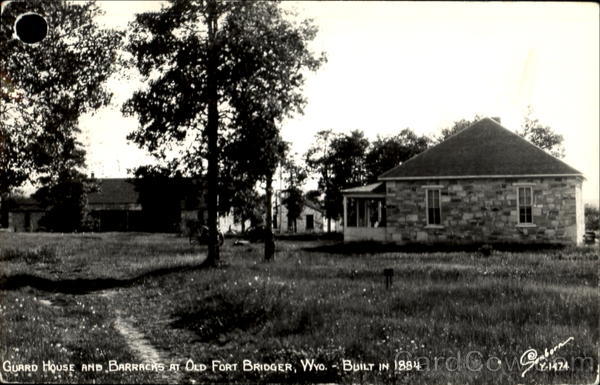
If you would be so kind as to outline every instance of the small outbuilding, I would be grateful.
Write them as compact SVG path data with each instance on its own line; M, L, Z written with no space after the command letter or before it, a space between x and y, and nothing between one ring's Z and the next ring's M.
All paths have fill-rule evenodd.
M45 213L45 211L36 200L29 198L20 198L9 199L6 203L7 221L7 227L10 231L21 232L34 232L39 230L40 228L39 222Z
M325 216L324 211L318 204L308 199L304 203L302 211L300 215L295 221L290 219L288 215L288 211L285 204L281 203L283 199L284 193L280 193L280 198L274 201L273 216L273 231L277 233L319 233L324 231Z

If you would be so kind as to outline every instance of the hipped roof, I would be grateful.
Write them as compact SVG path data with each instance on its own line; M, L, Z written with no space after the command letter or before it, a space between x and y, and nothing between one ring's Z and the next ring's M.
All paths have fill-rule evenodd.
M489 118L484 118L435 146L415 156L402 164L387 171L379 176L379 180L425 178L495 176L542 176L546 175L559 176L575 175L582 176L582 173L536 146Z

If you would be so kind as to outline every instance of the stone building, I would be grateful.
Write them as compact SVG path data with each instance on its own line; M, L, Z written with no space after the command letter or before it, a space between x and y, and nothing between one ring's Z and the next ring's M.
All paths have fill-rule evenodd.
M583 174L490 119L485 118L444 141L381 175L378 183L344 190L344 239L348 241L357 240L375 240L400 243L423 242L444 242L461 243L484 242L566 243L581 244L584 233L584 213L581 190Z

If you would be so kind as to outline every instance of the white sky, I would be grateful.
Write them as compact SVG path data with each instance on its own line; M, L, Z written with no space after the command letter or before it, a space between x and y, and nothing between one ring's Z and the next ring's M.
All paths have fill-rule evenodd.
M593 3L559 3L331 2L285 2L284 7L296 9L301 17L311 17L320 30L312 46L315 51L325 51L329 60L319 71L308 75L304 93L308 101L303 115L287 120L282 127L283 138L293 143L293 150L301 154L309 147L316 132L322 129L333 129L342 133L361 128L371 140L378 134L391 134L407 126L420 134L434 135L460 118L471 118L476 114L501 117L503 126L513 130L518 129L528 105L532 105L535 116L565 137L566 162L585 174L584 201L599 204L599 83L599 7ZM88 167L99 177L126 176L127 170L151 160L145 153L126 141L125 136L138 125L136 119L122 117L119 104L126 100L139 84L115 78L110 84L116 95L113 105L81 120L88 157ZM106 12L100 22L112 28L125 28L136 12L160 8L159 1L104 1L100 4Z

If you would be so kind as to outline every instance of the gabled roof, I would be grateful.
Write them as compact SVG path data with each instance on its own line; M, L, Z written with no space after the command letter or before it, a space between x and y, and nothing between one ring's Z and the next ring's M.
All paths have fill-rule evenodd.
M322 212L324 211L322 207L321 207L315 202L311 200L307 199L305 199L305 203L304 201L305 206L309 207L317 211Z
M103 178L101 179L97 179L99 190L88 195L88 202L91 204L133 204L138 203L138 193L135 189L135 187L131 180L126 178Z
M410 179L452 177L501 176L574 175L583 176L582 173L527 141L490 118L484 118L435 146L427 150L379 176L379 180L398 179Z
M14 212L24 212L29 211L31 212L44 211L39 202L33 198L19 197L14 198L8 198L6 202L7 202L7 207L9 207L9 211Z

